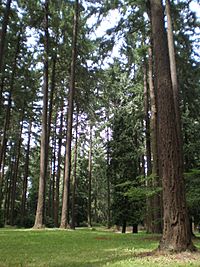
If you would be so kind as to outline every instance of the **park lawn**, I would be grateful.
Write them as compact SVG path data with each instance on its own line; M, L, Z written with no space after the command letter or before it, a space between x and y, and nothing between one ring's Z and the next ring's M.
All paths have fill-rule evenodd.
M75 231L65 230L37 230L0 229L0 267L30 267L34 266L37 267L45 266L54 267L97 267L104 266L119 267L146 266L150 267L159 266L200 266L200 253L185 253L173 255L151 255L151 251L155 249L158 245L159 239L159 235L151 235L143 233L135 234L122 234L110 232L103 230L80 229ZM200 248L200 240L196 240L195 243L198 248Z

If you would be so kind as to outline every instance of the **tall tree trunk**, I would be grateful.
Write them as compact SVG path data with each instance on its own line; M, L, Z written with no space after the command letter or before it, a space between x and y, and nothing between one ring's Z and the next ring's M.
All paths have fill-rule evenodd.
M2 23L2 28L0 32L0 79L2 82L3 83L3 65L4 51L6 40L6 35L8 23L9 20L10 8L12 0L7 0L6 7L3 20ZM0 104L1 106L2 94L3 86L1 86L0 99Z
M11 92L9 92L8 101L8 103L6 109L6 113L4 125L3 129L3 133L1 142L0 151L0 183L0 191L2 190L1 185L2 185L2 181L3 177L2 178L3 166L3 158L4 158L6 153L7 139L7 132L9 128L10 122L11 105L12 103Z
M51 158L51 163L50 163L47 158L47 169L48 171L47 176L49 179L48 199L48 202L47 209L46 213L48 216L53 218L54 216L53 207L54 209L53 201L54 203L54 191L55 171L55 149L54 145L55 143L52 137L52 145L54 153ZM47 155L49 155L51 151L49 144L50 143L51 131L52 116L54 103L55 83L56 67L57 56L55 53L53 56L52 62L52 66L51 81L49 98L48 115L48 130L47 139L48 137L47 144ZM56 110L55 113L56 115ZM56 136L54 139L55 140ZM52 171L53 169L53 173Z
M106 171L107 185L107 224L108 230L111 226L111 220L110 203L110 143L109 128L108 125L106 131L107 147L107 167ZM108 111L107 118L107 122L109 122L109 113Z
M22 119L20 120L21 124L18 138L16 150L16 157L14 165L14 170L12 178L12 183L11 198L10 215L10 224L13 225L14 225L14 219L16 195L17 177L18 175L19 163L21 151L22 137L23 126L24 114L24 110L23 108L22 115Z
M29 168L30 150L31 132L32 126L32 122L29 123L28 135L28 139L26 152L25 163L25 168L23 180L22 196L21 209L21 224L23 227L24 223L24 220L26 216L26 212L27 196L28 177L29 175Z
M88 166L88 227L91 227L92 226L92 222L91 217L92 217L91 212L91 188L92 172L92 127L90 124L90 132L89 149Z
M173 92L175 107L176 117L178 130L181 131L181 125L179 101L179 92L178 87L177 72L175 54L174 39L173 34L173 30L171 14L170 0L166 0L166 5L167 23L167 31L168 47L169 51L170 67L171 78L172 84Z
M7 141L7 132L9 128L10 122L10 118L12 99L12 95L14 87L15 78L17 67L17 61L20 50L20 45L21 35L21 31L18 35L17 43L16 47L14 60L13 62L11 78L10 85L10 89L8 99L8 104L6 108L6 115L4 124L2 140L1 139L0 154L0 174L1 172L2 162L5 152L6 145Z
M145 138L146 144L145 142L146 152L146 163L147 175L147 179L146 184L148 188L151 188L152 186L152 182L149 178L149 177L152 173L151 154L151 150L150 131L150 127L149 108L149 93L147 81L147 66L146 59L144 60L143 71L144 93L144 111L145 131ZM147 233L151 233L152 232L153 218L152 199L151 197L147 197L146 204L147 204L146 229Z
M55 180L55 194L54 211L54 223L57 228L59 225L58 221L59 205L59 193L60 183L61 163L61 154L62 144L63 126L63 105L64 107L63 100L61 106L60 124L59 132L58 137L58 146L57 163L57 170Z
M52 164L53 162L52 171L52 185L51 202L51 213L50 215L53 220L54 218L54 213L55 215L54 209L55 197L55 193L56 177L56 127L55 128L54 138L53 147L53 160ZM55 120L55 124L56 126L56 121Z
M48 22L48 9L49 1L47 0L45 2L45 13L44 20L45 28L44 45L45 49L44 54L44 72L43 93L43 99L42 120L42 128L41 141L40 162L40 171L39 186L38 195L37 208L34 226L35 229L43 228L44 224L44 218L45 202L46 180L47 171L48 155L48 121L47 117L48 111L48 57L49 43Z
M161 186L161 182L159 176L158 162L157 141L157 115L156 98L154 85L153 78L153 65L152 50L151 43L148 52L149 56L148 65L148 74L149 82L151 109L150 133L151 137L151 147L153 162L152 166L153 184L154 188L160 187ZM153 223L152 232L155 233L161 233L162 231L162 224L161 222L162 218L161 214L162 206L162 200L160 194L161 193L156 193L153 198Z
M5 185L4 186L5 182L4 179L5 179L4 175L5 167L6 155L4 152L4 157L2 161L2 164L0 176L0 211L1 213L2 203L4 196L3 189ZM6 151L6 148L5 149Z
M62 208L61 219L61 223L60 228L67 228L69 225L69 205L70 183L71 161L71 146L72 134L73 114L74 104L75 82L75 70L76 66L77 50L77 40L78 24L79 8L79 4L78 0L76 0L75 3L74 23L73 30L73 37L72 52L71 73L70 84L68 102L68 108L67 133L66 154L65 163L64 184L63 197Z
M10 222L9 223L10 206L11 190L12 188L11 183L12 185L12 181L11 177L13 176L14 163L11 159L10 157L9 172L9 177L6 182L6 188L5 203L4 207L5 215L5 224L9 224ZM13 152L13 156L14 158L14 154Z
M78 146L78 122L79 124L78 118L79 112L77 108L76 126L75 133L75 137L74 154L74 164L72 184L72 218L71 229L75 229L76 212L75 206L76 198L76 180L77 164L77 160L78 150L77 152Z
M173 94L170 71L170 67L167 42L167 38L164 26L164 19L163 8L161 0L150 0L152 32L153 40L153 49L155 65L155 71L157 99L158 125L158 142L159 164L159 168L162 179L163 197L164 212L163 217L163 221L164 225L162 238L159 247L160 250L180 251L191 250L195 249L192 243L186 204L183 175L183 171L182 152L180 140L180 132L176 123L176 117Z

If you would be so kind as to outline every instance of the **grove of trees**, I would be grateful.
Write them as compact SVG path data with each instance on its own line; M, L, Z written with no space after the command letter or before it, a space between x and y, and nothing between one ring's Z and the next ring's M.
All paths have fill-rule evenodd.
M56 0L0 0L0 179L0 226L32 227L38 229L46 227L59 227L63 229L99 225L121 227L122 233L126 233L126 226L133 226L133 234L138 232L138 225L142 225L148 233L162 233L159 250L175 251L196 250L192 242L193 228L200 224L200 90L199 31L199 22L192 8L199 1L183 0L114 0L108 1L76 0L72 1Z

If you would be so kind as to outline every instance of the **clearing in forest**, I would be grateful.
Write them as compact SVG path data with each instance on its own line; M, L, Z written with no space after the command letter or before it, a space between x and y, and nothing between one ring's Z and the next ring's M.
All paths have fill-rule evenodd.
M31 267L35 266L39 267L43 266L56 267L101 267L108 266L115 267L150 266L154 267L159 266L200 266L200 252L166 255L160 255L151 252L157 248L160 236L142 233L134 234L121 234L98 229L79 229L74 231L62 230L38 230L0 229L0 267ZM200 238L193 241L197 247L200 248Z

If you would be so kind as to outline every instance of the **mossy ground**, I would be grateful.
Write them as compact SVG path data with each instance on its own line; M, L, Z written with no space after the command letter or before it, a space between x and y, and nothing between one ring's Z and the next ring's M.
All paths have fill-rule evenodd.
M151 235L143 233L135 234L122 234L106 231L102 229L95 230L87 229L79 229L74 231L64 230L40 230L6 229L0 229L0 267L16 267L20 266L27 267L39 267L43 266L56 267L102 267L107 266L116 267L149 266L147 267L166 266L200 266L200 252L192 253L171 254L163 255L150 253L157 248L160 237L159 235ZM200 248L200 239L194 240L196 247Z

